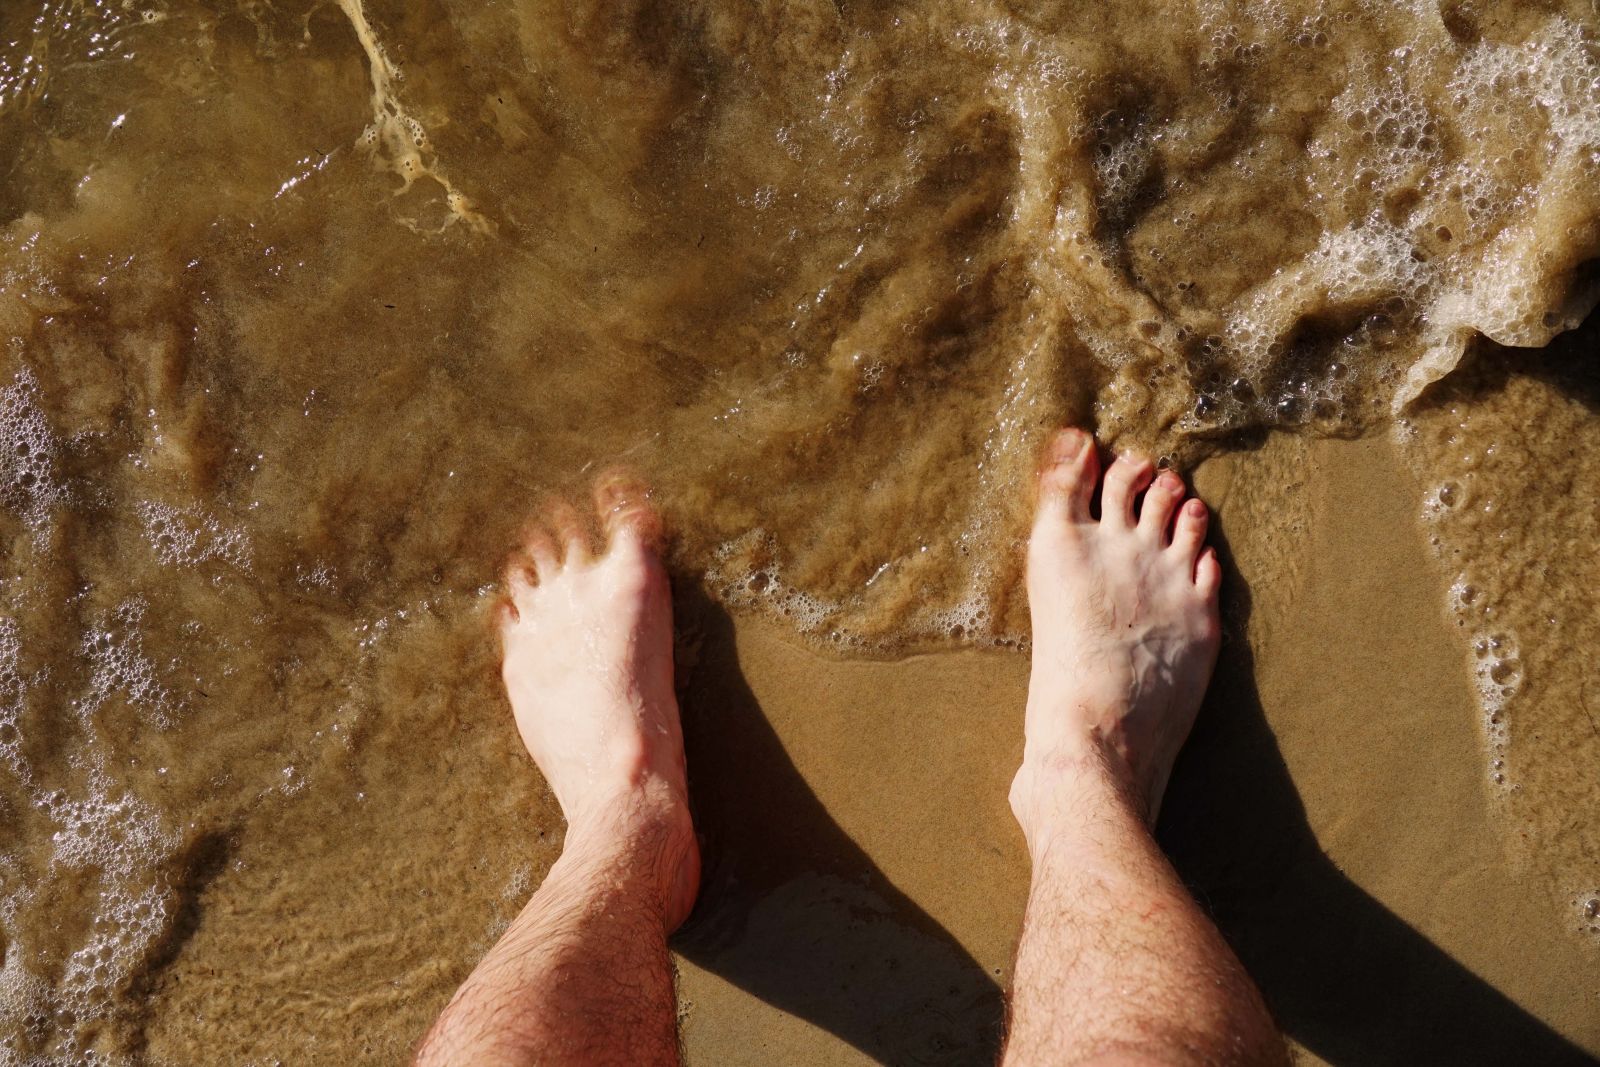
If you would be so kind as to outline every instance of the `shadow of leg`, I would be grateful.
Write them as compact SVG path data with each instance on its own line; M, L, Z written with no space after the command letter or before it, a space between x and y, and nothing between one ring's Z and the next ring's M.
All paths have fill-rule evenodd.
M895 887L826 811L801 776L742 678L729 617L694 588L674 589L680 627L696 629L704 641L682 702L692 801L705 847L706 865L700 904L672 945L676 952L770 1004L821 1027L881 1062L893 1064L992 1064L998 1051L1004 996L996 981L949 933Z
M1251 653L1242 639L1229 641L1196 729L1177 766L1158 833L1175 865L1228 937L1288 1034L1326 1060L1339 1065L1589 1064L1593 1059L1453 959L1346 877L1324 854L1313 833L1256 693ZM1231 632L1243 632L1250 596L1230 559L1227 618Z

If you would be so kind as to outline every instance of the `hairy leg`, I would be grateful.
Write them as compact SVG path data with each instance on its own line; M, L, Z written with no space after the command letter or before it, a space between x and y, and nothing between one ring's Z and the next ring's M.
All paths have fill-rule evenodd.
M606 544L601 554L593 555L585 525L570 506L551 509L546 526L534 529L506 577L510 598L498 619L504 651L502 673L520 734L561 805L568 823L563 852L527 905L459 990L418 1049L418 1064L654 1065L678 1062L674 987L665 937L687 916L699 885L699 855L687 804L682 738L673 686L670 591L655 547L659 523L638 488L613 477L596 489L596 505Z
M1203 547L1207 512L1171 471L1156 476L1149 461L1123 456L1101 478L1093 440L1071 429L1053 438L1039 482L1039 499L1028 554L1028 588L1033 624L1033 664L1025 723L1025 752L1010 799L1029 846L1034 873L1016 965L1005 1064L1281 1064L1285 1048L1254 986L1221 936L1183 887L1149 833L1177 752L1187 737L1217 656L1220 570L1213 551ZM1098 484L1100 518L1091 513Z

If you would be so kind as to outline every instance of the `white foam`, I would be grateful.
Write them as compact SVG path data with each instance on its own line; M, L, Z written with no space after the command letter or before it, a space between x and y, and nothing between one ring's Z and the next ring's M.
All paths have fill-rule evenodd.
M163 934L171 920L170 892L163 886L148 884L131 893L117 884L102 894L92 934L88 942L69 957L61 982L61 992L78 1006L79 1020L102 1011L110 994L125 983L154 942Z
M1362 161L1371 172L1371 180L1380 188L1395 188L1414 181L1434 164L1440 154L1438 121L1423 101L1408 87L1401 72L1410 67L1409 49L1400 49L1405 55L1396 55L1398 63L1379 66L1369 62L1351 72L1345 90L1332 102L1333 115L1356 134L1362 146Z
M1223 333L1213 342L1217 351L1229 353L1238 382L1204 393L1194 414L1185 417L1187 426L1198 426L1203 416L1213 420L1226 414L1224 406L1261 403L1269 420L1283 424L1338 417L1347 410L1353 389L1372 387L1380 367L1364 350L1392 317L1425 307L1437 282L1433 266L1420 258L1406 233L1379 215L1338 231L1323 232L1316 247L1291 266L1282 269L1229 307ZM1346 310L1366 316L1342 342L1345 350L1323 366L1278 382L1283 362L1303 322L1310 316Z
M60 790L44 793L35 802L60 828L52 835L53 865L71 868L95 868L113 877L127 877L142 871L171 851L176 842L161 830L157 811L127 792L113 795L110 780L101 772L93 772L85 795L75 799Z
M163 872L180 842L176 835L166 830L158 812L149 804L114 785L102 769L91 770L84 791L75 796L59 789L37 796L34 803L58 828L52 835L51 878L71 878L98 890L85 942L71 954L52 994L59 1006L69 1008L80 1024L102 1017L170 924L172 890ZM57 1040L73 1040L71 1030L55 1033Z
M1508 706L1519 690L1523 679L1523 670L1514 635L1501 631L1479 633L1474 638L1474 675L1485 732L1491 755L1491 779L1497 784L1506 784L1503 763L1503 754L1509 740Z
M729 605L754 606L791 621L801 633L816 635L840 612L842 605L812 595L784 582L782 568L776 562L775 542L766 531L757 527L719 547L706 577L713 590Z
M181 509L164 503L144 500L135 507L145 528L146 536L161 563L176 566L195 566L212 560L224 562L242 569L248 569L251 562L251 548L247 533L242 527L229 526L198 508Z
M0 392L0 505L6 506L37 528L47 520L52 507L65 498L65 488L56 471L56 459L59 443L38 403L39 386L31 371L25 368L16 374L11 384Z
M19 1039L30 1039L34 1043L41 1043L50 1037L50 1026L56 1012L56 999L51 988L42 978L26 969L23 953L13 945L8 945L0 971L0 1022L7 1024L0 1028L5 1033L0 1039L0 1067L37 1063L32 1057L24 1059L18 1047Z
M1154 156L1154 143L1152 131L1143 125L1119 136L1114 136L1111 131L1101 130L1093 165L1100 194L1101 216L1113 220L1124 216L1129 208L1134 195L1149 173Z
M1450 88L1465 105L1464 118L1482 123L1515 107L1525 115L1542 119L1551 136L1528 140L1543 147L1549 155L1548 163L1557 164L1564 158L1597 162L1594 153L1600 149L1600 47L1585 38L1584 29L1559 17L1548 22L1526 40L1512 45L1487 40L1475 46L1460 63Z
M1483 592L1482 587L1469 573L1462 572L1450 586L1447 596L1447 606L1471 636L1471 666L1487 751L1489 776L1492 783L1507 790L1513 787L1507 771L1505 756L1511 735L1511 709L1524 681L1525 674L1516 634L1496 623L1494 607ZM1438 521L1440 504L1424 505L1425 517L1432 509L1434 521ZM1445 513L1463 504L1462 499L1444 509Z
M142 712L159 728L166 728L182 707L159 679L154 664L143 652L141 629L145 607L143 602L136 599L122 603L103 623L85 633L81 648L91 665L90 690L78 704L79 716L86 721L111 698L119 695L132 707Z
M332 592L336 589L335 572L330 564L322 560L316 560L309 563L296 562L295 567L295 578L296 584L309 591Z
M8 617L0 617L0 753L10 765L13 772L26 783L28 775L20 750L21 741L20 722L26 691L26 684L20 669L21 647L16 620Z

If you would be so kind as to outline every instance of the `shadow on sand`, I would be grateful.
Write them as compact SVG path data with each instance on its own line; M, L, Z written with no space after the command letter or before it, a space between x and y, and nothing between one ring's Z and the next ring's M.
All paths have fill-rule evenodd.
M1250 650L1243 639L1229 640L1192 739L1179 760L1158 836L1184 877L1206 905L1262 988L1284 1029L1322 1058L1337 1065L1406 1064L1592 1064L1600 1061L1568 1042L1469 971L1345 877L1319 848L1259 702ZM1435 391L1445 402L1503 389L1509 375L1532 374L1600 412L1600 317L1600 311L1541 350L1513 350L1485 342ZM1225 626L1233 634L1245 633L1251 595L1218 536L1228 574L1224 605Z
M1346 877L1322 851L1307 821L1304 808L1264 714L1255 687L1252 653L1243 638L1229 638L1191 740L1180 758L1163 809L1158 837L1182 876L1221 928L1262 990L1283 1030L1318 1056L1334 1065L1413 1065L1590 1064L1598 1062L1473 974ZM1250 610L1250 593L1228 555L1225 539L1213 533L1228 572L1223 613L1228 634L1243 634Z
M688 585L675 589L675 610L703 642L682 704L692 796L707 863L697 910L672 943L676 952L759 998L832 1033L880 1062L891 1064L993 1063L998 1051L1004 997L994 974L985 970L946 930L897 889L826 811L793 764L741 674L728 615Z
M823 1029L885 1064L993 1064L1000 1042L1004 1006L997 980L916 904L900 892L827 813L791 761L740 673L730 618L693 588L677 589L678 611L703 640L684 709L693 798L709 858L700 905L673 945L679 953L748 992ZM1335 1065L1588 1064L1598 1062L1478 978L1348 879L1320 849L1256 695L1250 650L1241 638L1226 642L1218 675L1172 782L1159 835L1179 870L1227 935L1289 1035ZM1220 543L1231 576L1225 609L1229 632L1243 634L1251 597Z

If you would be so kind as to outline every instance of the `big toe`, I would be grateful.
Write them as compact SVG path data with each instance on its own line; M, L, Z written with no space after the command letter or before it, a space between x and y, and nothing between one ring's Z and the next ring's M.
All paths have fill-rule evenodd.
M649 500L648 491L642 482L626 472L612 471L602 476L595 484L594 495L596 511L609 543L632 542L644 547L655 547L662 536L662 524L659 514Z
M1092 503L1098 472L1098 459L1092 437L1084 431L1073 428L1065 428L1056 432L1049 441L1039 475L1038 520L1048 519L1086 522L1090 520Z

